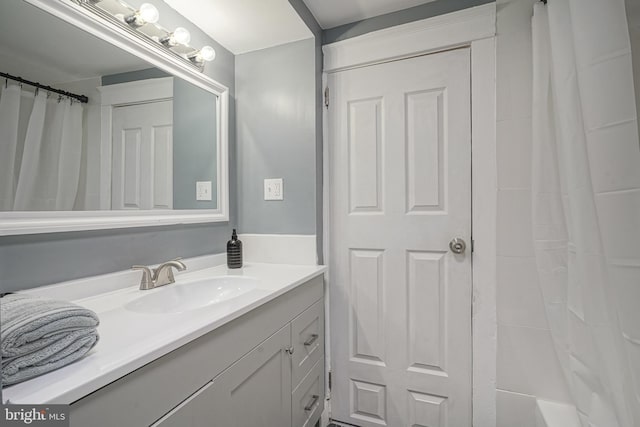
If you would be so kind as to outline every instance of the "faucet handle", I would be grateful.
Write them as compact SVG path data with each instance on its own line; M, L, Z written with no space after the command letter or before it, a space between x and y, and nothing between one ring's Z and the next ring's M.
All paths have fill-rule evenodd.
M130 268L133 270L142 270L143 273L140 285L140 290L145 290L152 289L154 286L153 278L153 274L150 268L146 266L139 265L135 265Z

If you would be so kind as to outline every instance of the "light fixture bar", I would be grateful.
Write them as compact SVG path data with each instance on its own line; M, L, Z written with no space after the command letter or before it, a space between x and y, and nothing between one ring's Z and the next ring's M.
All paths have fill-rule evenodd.
M143 3L138 11L121 0L118 2L124 7L132 12L127 15L116 14L98 5L104 0L73 0L78 4L103 19L117 25L131 35L156 48L162 46L169 52L202 72L205 62L212 61L215 57L215 50L209 46L204 46L201 50L194 49L193 53L184 54L173 49L175 47L182 46L179 50L189 49L190 35L189 31L182 27L178 27L172 32L168 31L156 23L159 18L159 13L156 7L149 3ZM146 30L140 28L148 24L153 24L157 30L166 34L161 37L149 34Z

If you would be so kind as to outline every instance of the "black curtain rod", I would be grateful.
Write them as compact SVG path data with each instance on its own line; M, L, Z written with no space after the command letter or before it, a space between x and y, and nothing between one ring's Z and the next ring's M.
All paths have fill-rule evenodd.
M20 77L10 75L6 73L0 72L0 75L2 78L9 79L38 88L43 89L49 92L55 93L71 98L75 99L83 103L88 103L88 97L84 95L80 95L65 91L53 88L49 86L27 80Z

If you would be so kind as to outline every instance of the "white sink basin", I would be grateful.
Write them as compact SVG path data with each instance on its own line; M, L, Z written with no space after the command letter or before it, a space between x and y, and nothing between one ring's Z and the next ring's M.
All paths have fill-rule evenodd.
M183 284L173 284L161 287L149 294L127 303L123 308L134 312L158 314L173 313L179 313L204 307L232 299L244 294L256 288L258 281L253 278L229 276L210 278Z

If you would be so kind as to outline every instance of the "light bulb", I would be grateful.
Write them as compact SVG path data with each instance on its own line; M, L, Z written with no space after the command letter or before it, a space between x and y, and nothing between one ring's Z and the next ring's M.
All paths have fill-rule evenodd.
M190 40L190 33L185 28L179 27L174 30L174 32L167 35L159 39L160 43L169 48L177 46L179 44L187 45Z
M159 18L159 13L156 7L149 3L143 3L138 11L124 18L125 22L135 28L140 27L148 23L156 23Z
M204 67L204 62L214 61L216 54L215 49L210 46L204 46L201 50L197 50L186 56L193 63L199 67Z
M179 44L187 45L189 43L190 39L190 35L189 31L184 28L180 27L179 27L174 30L172 37L175 42Z
M216 53L214 49L210 46L204 46L200 51L200 55L204 61L212 61L215 59Z
M143 3L140 7L138 14L143 21L147 23L154 23L158 22L159 18L159 12L155 6L149 3Z

